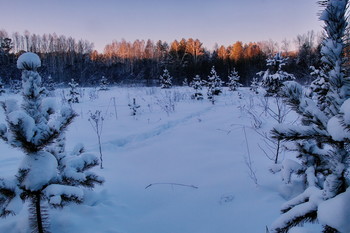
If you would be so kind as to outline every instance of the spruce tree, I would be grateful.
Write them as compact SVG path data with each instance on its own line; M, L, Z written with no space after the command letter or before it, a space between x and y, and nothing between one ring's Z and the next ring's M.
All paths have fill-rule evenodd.
M288 58L286 58L282 57L281 53L276 53L273 57L266 60L268 69L265 71L258 72L257 75L261 76L262 80L261 81L261 85L266 91L266 96L278 96L280 90L283 85L283 82L290 80L294 80L295 78L293 74L290 74L284 71L283 70L283 66L286 65Z
M229 88L230 91L235 91L240 87L243 85L239 83L240 77L238 74L238 73L235 69L235 67L230 73L228 77L229 82L227 84Z
M172 78L168 70L164 68L163 73L160 77L160 82L161 88L166 89L171 88L172 86Z
M0 124L0 138L13 147L23 151L24 157L17 174L13 179L0 179L0 217L16 214L19 210L15 207L21 205L24 201L29 200L29 217L32 232L49 232L49 224L47 206L62 207L70 202L81 203L84 199L84 192L80 187L93 188L95 184L102 184L104 180L88 170L98 164L98 159L93 155L83 153L82 149L73 154L67 154L64 150L63 133L77 115L70 107L64 107L59 110L50 99L43 98L44 88L41 87L41 78L36 70L41 64L40 58L35 53L24 53L18 58L17 67L22 70L22 91L23 99L20 107L14 99L2 102L7 124ZM53 149L52 143L61 144L60 148Z
M324 227L324 232L348 232L348 230L341 229L341 225L329 220L331 213L323 207L335 202L344 197L343 193L349 188L349 179L347 175L350 167L349 146L350 138L348 134L350 127L346 115L346 110L349 106L345 100L349 98L349 78L345 76L343 66L344 59L342 51L344 47L343 38L347 23L346 16L348 0L326 0L319 3L325 7L320 17L325 23L326 36L323 42L321 51L322 57L322 76L329 87L329 91L315 93L318 97L316 101L309 97L305 96L303 88L297 82L286 82L283 92L287 98L287 102L301 117L301 126L295 126L281 125L274 128L272 132L274 138L286 141L295 141L300 166L297 170L282 168L284 173L295 173L304 177L306 188L304 192L284 204L281 210L283 214L273 223L271 232L287 232L292 227L306 222L319 221ZM325 100L325 106L319 100Z

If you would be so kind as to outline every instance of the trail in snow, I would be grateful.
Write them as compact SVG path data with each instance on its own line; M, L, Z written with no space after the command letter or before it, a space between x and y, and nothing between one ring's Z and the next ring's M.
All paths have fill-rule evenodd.
M106 142L102 143L106 145L108 144L120 147L123 147L130 143L141 142L145 140L149 139L153 137L158 136L169 130L194 118L204 114L214 108L212 107L208 107L208 108L193 114L191 114L183 118L176 120L169 121L147 132L146 132L139 134L130 135L126 137L113 140Z

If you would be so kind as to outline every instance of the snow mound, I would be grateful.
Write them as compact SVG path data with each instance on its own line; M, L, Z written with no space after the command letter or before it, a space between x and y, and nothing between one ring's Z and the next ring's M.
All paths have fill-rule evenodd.
M22 162L22 164L19 169L27 171L24 179L23 184L27 190L35 191L40 190L43 186L52 180L57 177L57 162L54 156L47 152L42 151L26 156Z
M332 117L328 122L327 126L327 130L331 136L332 136L333 140L340 141L344 140L344 139L349 137L349 136L342 126L339 119L335 116L336 117Z
M28 52L23 54L18 58L17 63L17 67L18 69L27 70L37 70L35 69L41 66L41 61L38 55L34 53L30 52Z
M49 203L53 205L61 205L62 203L62 197L75 197L77 200L82 201L83 199L84 194L82 190L80 188L76 187L69 186L65 185L56 184L52 184L47 187L46 187L44 191L47 197L48 195L49 199Z
M350 224L349 220L350 212L350 189L348 188L346 192L339 195L320 204L318 210L318 215L320 223L331 226L341 232L350 232Z
M350 125L350 99L347 99L342 105L340 111L341 109L341 113L343 113L344 124L345 123L349 125Z

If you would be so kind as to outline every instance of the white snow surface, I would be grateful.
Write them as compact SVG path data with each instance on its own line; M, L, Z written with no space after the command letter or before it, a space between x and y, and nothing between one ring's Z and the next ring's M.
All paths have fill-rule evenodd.
M20 69L26 69L27 66L31 67L33 70L33 68L37 68L41 66L41 61L38 55L34 53L30 52L26 52L20 56L19 57L17 61L17 68Z
M86 162L90 162L94 157L88 154L99 155L97 137L88 120L89 111L101 110L105 119L101 137L104 169L94 168L92 171L106 178L104 185L96 187L93 191L85 190L84 195L84 203L80 205L72 204L62 209L50 209L51 233L65 232L106 233L251 233L264 232L280 215L280 208L285 201L281 192L281 176L272 174L267 170L274 161L268 160L257 144L264 145L260 136L251 128L252 120L241 108L247 106L253 101L257 112L264 109L260 106L262 96L252 94L248 89L239 88L237 92L232 92L225 88L214 105L208 100L199 101L190 99L193 92L192 88L176 87L166 90L155 87L145 88L112 87L109 91L98 92L98 99L91 101L87 95L83 96L81 103L73 104L73 108L79 115L68 128L66 145L67 151L71 151L77 143L83 142L86 147ZM24 156L21 151L12 148L0 141L0 177L14 177ZM15 216L10 216L0 221L0 232L15 233L29 233L27 205ZM38 174L30 174L29 178L37 181L34 189L55 176L51 169L57 165L50 156L44 154L39 160L41 165ZM257 186L251 179L245 161L248 154L243 129L245 125L253 168L259 181ZM57 204L63 200L58 196L63 193L75 193L66 189L52 186L50 202ZM160 101L166 102L163 96L172 96L175 111L168 113L160 105ZM263 131L268 132L276 123L265 115L261 115ZM130 116L129 104L135 98L140 107L136 116ZM319 225L308 225L303 232L314 233L321 231ZM21 99L21 95L3 94L0 99ZM61 114L71 114L70 108L66 108L55 116L59 119ZM62 90L56 90L58 104ZM74 167L78 168L79 164L66 160ZM0 114L0 122L5 122L4 114ZM297 185L292 178L289 188ZM293 192L293 197L301 193ZM239 91L243 99L238 98ZM85 93L89 93L89 89L85 89ZM295 120L295 114L291 120ZM190 185L181 186L176 184Z
M350 190L348 187L347 191L335 197L320 204L318 210L318 214L321 224L328 225L339 230L339 231L343 233L350 232L350 223L349 219L350 215Z

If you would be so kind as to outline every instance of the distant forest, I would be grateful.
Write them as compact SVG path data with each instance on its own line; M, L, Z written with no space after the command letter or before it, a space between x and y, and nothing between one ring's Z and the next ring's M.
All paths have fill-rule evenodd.
M37 53L42 60L42 67L38 70L44 79L51 76L55 82L64 85L73 78L82 86L96 85L104 75L110 83L129 84L157 85L161 74L165 68L169 70L175 85L181 85L186 78L190 82L197 74L206 79L213 65L224 82L232 69L236 69L241 77L240 82L245 86L249 86L251 81L259 71L266 69L266 59L278 52L282 52L283 56L289 57L288 65L284 67L286 71L295 75L298 81L304 84L311 81L309 66L318 67L320 62L320 42L322 38L311 31L292 39L283 41L280 45L272 40L260 42L253 42L245 44L239 41L235 42L230 46L217 46L211 51L205 48L199 39L187 39L175 40L170 43L164 41L138 40L132 42L124 41L115 41L106 45L103 53L98 53L91 42L84 40L79 40L61 35L51 34L37 35L26 31L22 34L17 32L10 35L5 31L0 29L0 76L3 83L8 84L12 81L20 79L20 71L15 67L18 56L27 51ZM291 52L292 44L296 48Z

